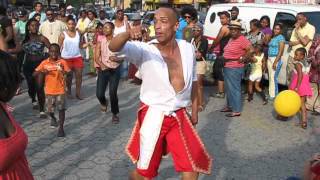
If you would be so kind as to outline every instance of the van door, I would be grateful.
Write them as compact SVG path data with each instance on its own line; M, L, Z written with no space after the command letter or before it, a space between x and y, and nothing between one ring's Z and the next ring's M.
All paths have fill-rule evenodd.
M296 21L295 15L287 12L278 12L276 16L274 25L278 23L281 23L283 27L283 34L286 40L286 42L289 42L292 32L294 28L294 25ZM289 48L288 43L286 43L283 55L281 59L283 63L278 79L279 84L285 85L289 85L287 83L287 63L290 49Z

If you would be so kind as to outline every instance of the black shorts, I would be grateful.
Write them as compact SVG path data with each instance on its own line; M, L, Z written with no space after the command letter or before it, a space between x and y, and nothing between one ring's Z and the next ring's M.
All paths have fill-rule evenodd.
M224 58L221 56L219 57L215 60L215 62L213 66L213 78L216 80L220 81L224 81L223 69L224 67Z

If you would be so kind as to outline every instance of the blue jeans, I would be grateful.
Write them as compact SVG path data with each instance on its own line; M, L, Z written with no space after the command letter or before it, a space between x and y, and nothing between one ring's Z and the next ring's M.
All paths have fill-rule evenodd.
M227 106L232 109L233 112L241 112L242 108L241 93L241 80L243 76L244 70L244 68L229 68L225 67L224 70L224 77L225 87L227 102Z
M105 96L105 92L109 82L109 94L111 106L111 112L115 115L119 113L119 107L118 102L117 91L119 83L120 77L120 67L119 67L115 69L110 69L102 71L100 69L98 72L98 76L96 90L96 95L101 105L107 106L107 101Z

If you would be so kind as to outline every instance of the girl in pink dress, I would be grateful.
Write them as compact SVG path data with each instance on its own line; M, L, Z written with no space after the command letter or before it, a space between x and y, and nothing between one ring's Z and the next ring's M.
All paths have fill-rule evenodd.
M288 89L296 91L300 96L301 98L301 109L300 111L301 115L301 119L299 125L304 129L308 128L307 127L307 113L305 103L307 95L308 96L312 96L312 91L311 86L309 80L309 76L308 74L310 69L310 65L307 63L305 58L307 53L305 49L306 48L298 48L295 52L294 60L295 68L293 73L292 74L292 80Z

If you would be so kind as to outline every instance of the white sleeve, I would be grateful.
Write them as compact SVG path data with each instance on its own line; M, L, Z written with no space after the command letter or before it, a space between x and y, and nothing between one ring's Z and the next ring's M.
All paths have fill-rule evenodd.
M128 41L124 46L120 52L120 53L125 55L125 60L129 61L129 62L134 64L138 66L140 66L143 62L143 55L149 45L147 43L136 41Z
M193 59L192 57L193 61L193 66L192 70L193 68L192 73L192 81L197 81L197 68L196 67L197 65L195 53L195 49L193 45L192 48L192 53Z

